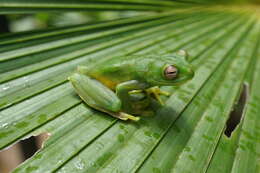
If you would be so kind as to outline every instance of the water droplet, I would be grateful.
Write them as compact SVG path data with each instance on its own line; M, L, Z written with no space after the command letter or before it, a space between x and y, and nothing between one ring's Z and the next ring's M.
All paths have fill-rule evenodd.
M26 82L28 82L29 81L27 76L24 76L22 79Z
M61 160L59 160L58 163L59 164L63 163L63 161Z
M125 129L125 126L121 124L119 126L120 129Z
M39 168L36 166L30 166L26 168L26 172L33 172Z
M48 118L46 114L42 114L38 116L38 121L36 121L40 124L41 124L47 121L48 119Z
M28 126L30 124L27 122L20 122L16 124L15 123L15 127L20 128L24 128Z
M152 171L153 169L153 173L161 173L160 169L158 168L153 168Z
M9 89L10 87L8 86L4 86L2 89L3 91Z
M23 87L30 87L30 82L28 78L28 76L27 78L26 76L22 78L24 83L23 82Z
M101 142L97 142L96 145L95 145L98 150L100 150L104 148L104 144Z
M211 117L207 116L204 118L209 122L213 122L213 119Z
M213 141L213 137L208 136L204 134L203 135L202 137L207 140L211 142Z
M153 133L152 136L157 139L161 138L160 137L160 134L158 133Z
M109 152L106 152L108 153L104 153L101 157L99 157L96 163L100 166L101 166L108 160L112 157L113 153Z
M149 137L153 136L151 135L153 134L149 131L145 131L144 134Z
M123 142L124 140L124 136L121 134L119 134L117 138L119 142Z
M1 125L1 128L7 128L8 127L8 123L5 123Z
M79 160L74 164L76 168L80 170L84 169L85 166L82 160Z
M194 156L190 155L188 156L190 160L195 161L196 160Z

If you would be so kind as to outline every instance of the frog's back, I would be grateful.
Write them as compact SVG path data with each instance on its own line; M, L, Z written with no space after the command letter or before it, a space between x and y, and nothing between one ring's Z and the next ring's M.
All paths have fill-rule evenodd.
M114 90L117 84L127 81L136 79L136 63L140 57L141 56L133 55L131 56L124 56L108 58L104 58L104 59L93 63L88 66L88 70L87 74L91 77L96 79L108 87Z

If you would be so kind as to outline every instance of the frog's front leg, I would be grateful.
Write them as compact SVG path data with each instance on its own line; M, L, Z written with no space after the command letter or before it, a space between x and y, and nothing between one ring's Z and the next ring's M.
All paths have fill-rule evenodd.
M152 87L145 90L146 91L148 95L153 95L158 101L161 105L164 105L164 103L161 99L160 96L161 95L169 96L170 94L171 93L162 90L157 86L153 87Z
M94 108L103 112L105 112L117 118L124 120L130 119L136 121L140 120L139 119L139 118L128 114L121 111L122 109L122 103L120 99L118 98L114 92L98 81L87 76L79 73L74 74L68 78L71 82L75 89L78 94L85 103Z
M149 105L149 100L147 100L147 94L145 93L145 89L148 88L148 85L135 80L130 80L132 81L128 81L118 84L116 87L116 94L120 99L122 102L122 107L124 111L133 113L137 114L143 109Z

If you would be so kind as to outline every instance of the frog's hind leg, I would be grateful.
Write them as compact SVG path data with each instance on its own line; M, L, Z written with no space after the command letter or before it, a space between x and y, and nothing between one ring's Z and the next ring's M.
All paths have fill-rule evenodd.
M68 78L71 82L79 96L83 99L82 100L92 107L93 107L100 110L108 110L113 112L117 112L121 110L121 106L122 104L120 100L115 94L114 92L98 81L87 76L79 73L74 73L73 75Z
M120 100L116 95L114 92L98 81L87 76L79 73L74 74L68 78L71 82L76 91L83 101L90 106L100 111L107 113L112 116L122 120L127 120L129 119L134 121L138 121L140 117L136 117L126 113L122 112L121 111L122 104Z

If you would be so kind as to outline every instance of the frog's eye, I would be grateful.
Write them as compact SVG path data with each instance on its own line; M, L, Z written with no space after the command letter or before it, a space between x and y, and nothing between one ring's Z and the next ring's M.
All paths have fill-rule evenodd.
M173 79L177 77L178 71L178 70L175 66L171 65L169 66L167 66L164 71L165 78L168 79Z

